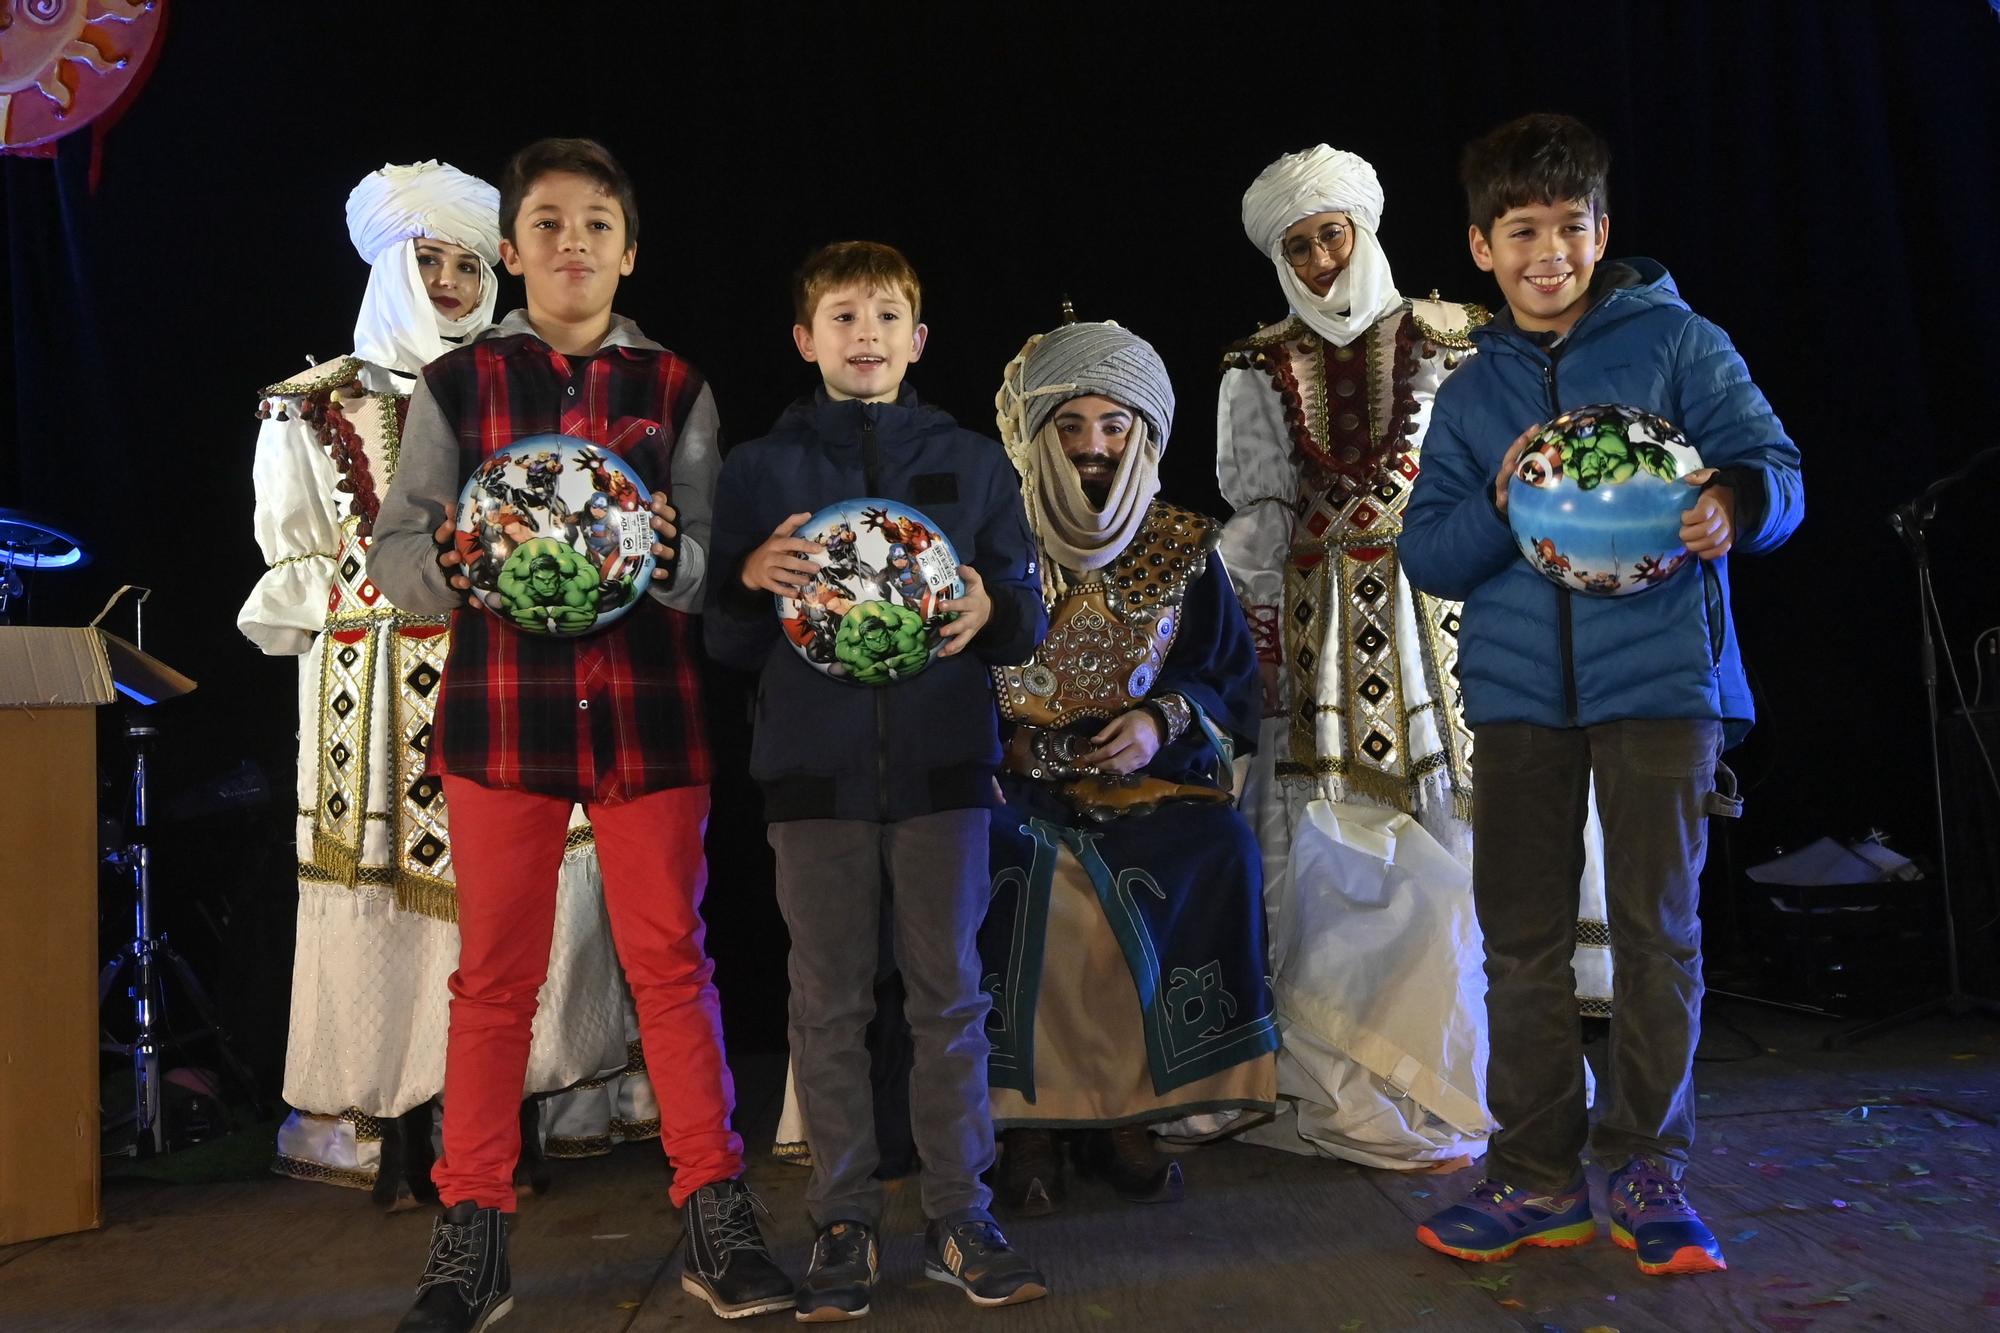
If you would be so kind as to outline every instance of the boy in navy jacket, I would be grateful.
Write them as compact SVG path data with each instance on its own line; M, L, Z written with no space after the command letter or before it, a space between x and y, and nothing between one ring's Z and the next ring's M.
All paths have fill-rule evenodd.
M1405 570L1421 589L1464 602L1459 652L1467 720L1474 729L1474 896L1487 950L1490 1110L1498 1122L1482 1182L1418 1230L1424 1244L1466 1260L1503 1260L1521 1245L1582 1245L1596 1233L1579 1154L1609 1165L1612 1235L1649 1274L1713 1271L1726 1266L1718 1244L1681 1191L1696 1119L1692 1072L1703 990L1697 903L1717 754L1748 730L1753 712L1731 619L1727 554L1775 549L1799 524L1803 510L1799 455L1725 334L1687 308L1663 267L1647 259L1605 265L1607 148L1590 130L1567 116L1533 115L1507 124L1467 148L1463 164L1473 260L1500 283L1508 311L1472 335L1479 354L1439 391L1401 541ZM1508 478L1539 423L1577 406L1609 402L1631 404L1680 426L1706 464L1692 475L1681 536L1696 561L1652 590L1622 598L1575 597L1543 577L1519 555L1506 519ZM1614 971L1608 1098L1593 1132L1587 1120L1570 961L1587 794L1594 774L1604 832Z
M719 661L760 672L751 768L764 793L780 903L791 935L789 1042L814 1170L806 1199L819 1234L797 1305L801 1321L863 1314L876 1278L880 1194L865 1029L872 1015L881 894L887 886L915 1050L910 1116L922 1167L927 1276L960 1285L978 1305L1012 1304L1045 1294L1046 1283L994 1226L982 1176L995 1158L986 1079L988 995L981 989L976 937L990 896L986 841L1001 751L988 667L1026 661L1047 627L1018 481L999 443L958 427L946 413L919 402L902 377L923 350L919 281L905 258L887 245L845 241L811 258L795 283L796 345L822 372L823 388L787 409L768 435L731 451L718 484L706 642ZM918 674L877 689L835 679L809 665L781 632L772 596L800 594L825 548L794 534L814 510L863 495L910 503L936 522L959 557L966 595L941 603L953 615L940 658Z

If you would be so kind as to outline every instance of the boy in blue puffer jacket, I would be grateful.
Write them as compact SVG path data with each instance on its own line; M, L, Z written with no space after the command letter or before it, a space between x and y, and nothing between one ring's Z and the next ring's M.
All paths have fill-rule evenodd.
M727 456L716 491L707 646L721 662L760 672L750 770L763 789L781 907L791 935L789 1032L797 1089L814 1168L806 1200L819 1234L796 1307L799 1320L832 1320L865 1314L876 1277L881 1194L865 1030L873 1014L881 894L887 884L914 1048L910 1120L922 1167L927 1275L962 1287L977 1305L1006 1305L1046 1294L1046 1282L995 1227L982 1175L995 1160L987 1081L987 1011L976 941L989 899L988 828L1001 749L988 667L1026 662L1047 628L1019 481L1000 445L919 401L902 377L923 350L919 281L903 255L883 244L844 241L810 258L795 283L795 343L823 374L823 388L787 409L768 436L740 445ZM864 495L910 503L936 522L959 557L967 594L941 605L954 614L940 658L919 673L880 689L836 680L807 665L780 630L772 594L798 596L824 548L795 534L814 510Z
M1607 147L1568 116L1530 115L1468 146L1462 164L1474 261L1498 281L1509 309L1473 335L1479 354L1439 390L1399 548L1411 581L1434 596L1464 600L1459 660L1467 719L1474 729L1474 896L1486 950L1490 1110L1498 1123L1483 1178L1464 1201L1435 1214L1417 1233L1425 1245L1467 1260L1502 1260L1523 1245L1581 1245L1596 1233L1579 1155L1610 1165L1612 1235L1648 1274L1714 1271L1726 1266L1718 1244L1681 1191L1696 1119L1692 1074L1703 990L1697 901L1718 752L1747 732L1753 712L1730 615L1727 553L1770 551L1794 531L1803 513L1799 455L1724 332L1691 312L1663 267L1647 259L1605 265ZM1506 518L1508 478L1539 423L1577 406L1613 402L1634 405L1678 425L1701 454L1680 534L1697 561L1643 595L1576 598L1541 575L1518 552ZM1614 973L1608 1097L1594 1132L1588 1126L1570 962L1587 793L1593 773L1604 830Z

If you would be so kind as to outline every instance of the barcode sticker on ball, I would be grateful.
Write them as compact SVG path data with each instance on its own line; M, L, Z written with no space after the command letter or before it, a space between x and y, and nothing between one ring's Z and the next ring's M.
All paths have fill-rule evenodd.
M940 589L948 587L957 578L957 571L952 552L942 545L933 545L918 553L917 560L919 572L930 587Z
M650 549L651 541L650 515L648 511L624 511L619 514L620 530L620 552L623 556L636 559L644 557Z

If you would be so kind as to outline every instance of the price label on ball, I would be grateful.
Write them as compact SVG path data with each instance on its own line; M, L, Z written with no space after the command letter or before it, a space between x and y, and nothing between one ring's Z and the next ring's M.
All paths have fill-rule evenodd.
M652 532L649 520L650 511L622 512L620 518L621 537L620 554L629 559L640 559L650 551Z
M956 582L958 577L954 553L948 546L932 545L917 554L918 568L926 583L933 588L945 588Z

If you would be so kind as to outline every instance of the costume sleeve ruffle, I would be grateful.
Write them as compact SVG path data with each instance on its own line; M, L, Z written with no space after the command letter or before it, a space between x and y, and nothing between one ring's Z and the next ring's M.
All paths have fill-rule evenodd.
M238 629L267 655L302 655L323 626L342 536L335 466L296 410L275 412L261 424L253 459L254 533L268 568L237 614Z

